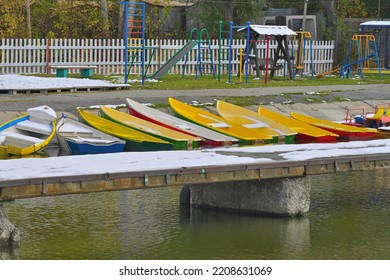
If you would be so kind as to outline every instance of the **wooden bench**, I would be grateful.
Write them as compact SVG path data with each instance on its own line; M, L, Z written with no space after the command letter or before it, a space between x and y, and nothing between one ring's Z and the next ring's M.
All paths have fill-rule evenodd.
M68 74L68 71L71 69L80 69L81 77L84 78L91 78L93 73L93 69L96 69L97 67L98 66L78 65L51 65L50 68L56 70L56 77L67 78Z

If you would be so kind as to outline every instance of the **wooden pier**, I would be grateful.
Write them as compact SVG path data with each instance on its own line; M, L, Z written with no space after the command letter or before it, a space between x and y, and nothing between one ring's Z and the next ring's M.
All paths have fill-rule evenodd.
M270 153L266 155L274 160L269 161L265 160L254 163L254 159L265 155L256 153L245 155L245 160L240 163L224 164L220 163L214 165L197 163L177 168L157 168L133 171L119 172L107 172L86 174L42 176L27 175L21 174L21 178L5 179L1 177L10 172L18 172L16 166L22 170L28 170L28 165L22 161L15 160L17 164L10 167L3 161L3 166L0 168L0 246L18 246L20 242L20 232L9 220L2 204L16 199L96 192L113 191L175 186L182 186L179 201L183 204L190 204L194 207L210 208L228 211L247 212L264 215L287 216L291 217L304 215L309 211L311 186L308 177L315 175L342 172L354 172L390 168L390 154L385 152L388 147L380 147L378 153L366 155L328 157L297 161L287 160L281 160L281 155L277 153ZM60 160L49 162L41 171L45 174L43 169L61 169L66 165ZM232 158L243 157L240 152L224 152L215 156ZM176 153L163 154L162 160L157 152L158 158L164 162L164 156L169 157L178 155L187 160L188 153ZM92 160L102 160L103 166L104 158L98 156ZM75 159L73 163L82 159L75 157L68 157L69 159ZM131 153L121 153L127 156L118 159L128 158ZM125 165L131 170L136 165ZM40 174L38 170L34 170L35 174ZM73 164L71 160L66 164Z
M341 172L390 168L390 154L377 154L362 156L350 156L315 159L304 161L283 161L253 164L238 164L215 166L202 166L173 169L163 169L148 171L134 171L114 173L108 173L85 175L56 176L43 178L36 178L5 180L0 180L0 201L6 201L25 198L95 192L125 190L183 185L191 185L240 181L244 181L304 177L310 175L314 175Z

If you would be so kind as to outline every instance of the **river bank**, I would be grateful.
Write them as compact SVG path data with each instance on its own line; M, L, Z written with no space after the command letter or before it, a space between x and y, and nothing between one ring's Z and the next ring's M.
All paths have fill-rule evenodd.
M118 105L125 104L125 98L131 98L138 102L157 104L163 111L168 108L167 101L168 97L173 97L181 101L193 104L210 104L207 108L212 111L215 100L222 99L235 104L244 104L243 106L255 110L259 105L287 114L293 111L307 114L317 117L336 121L345 118L346 108L363 108L367 111L372 111L378 103L390 103L390 86L386 84L364 85L365 84L355 85L278 87L225 90L215 89L201 90L105 90L82 92L67 92L43 94L19 94L15 95L5 94L0 94L0 122L2 123L25 112L30 107L45 105L52 107L59 115L63 112L71 115L75 113L77 107L89 107L99 105Z

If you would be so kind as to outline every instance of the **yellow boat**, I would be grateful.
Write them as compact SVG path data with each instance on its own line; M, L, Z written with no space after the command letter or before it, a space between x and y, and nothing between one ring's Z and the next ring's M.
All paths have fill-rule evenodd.
M309 124L334 133L338 134L342 139L349 140L368 140L373 139L376 134L378 133L377 129L360 127L347 125L333 122L328 120L320 119L313 117L293 112L289 114L295 119Z
M117 137L126 141L125 150L130 151L150 151L169 150L173 150L173 144L171 143L144 133L138 131L129 127L121 125L112 121L103 118L90 112L84 110L78 109L77 112L80 121L84 122L90 126L103 132L111 135Z
M301 121L299 121L284 115L273 111L263 107L259 106L258 113L263 116L270 118L277 122L290 128L291 129L295 130L298 134L295 139L298 142L316 142L321 143L336 142L339 135L328 131L323 129L318 128Z
M275 143L280 140L286 143L293 143L297 132L287 127L276 122L269 118L262 116L255 112L239 106L226 102L218 100L217 103L217 110L220 115L228 120L236 123L242 126L269 136L273 138Z
M23 156L32 154L44 150L51 141L55 135L56 129L55 121L56 117L55 110L45 105L27 109L27 114L9 121L0 126L0 151L1 157L5 157L9 154L12 155Z
M177 100L173 98L169 98L168 101L172 109L178 116L183 118L187 120L198 124L205 127L230 136L237 138L243 144L248 144L263 143L268 141L272 141L272 137L256 132L216 115L206 111L184 103Z
M172 130L167 128L148 121L142 119L118 110L110 108L106 106L100 106L100 113L103 117L112 121L150 135L172 143L175 149L179 150L196 148L198 144L202 139L191 135Z

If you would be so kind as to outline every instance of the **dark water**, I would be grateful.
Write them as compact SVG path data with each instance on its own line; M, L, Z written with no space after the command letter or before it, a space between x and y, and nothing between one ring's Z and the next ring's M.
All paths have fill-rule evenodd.
M311 177L312 186L311 209L306 218L270 218L221 213L183 208L179 206L178 199L180 191L179 187L88 194L18 200L4 205L10 219L21 231L21 245L19 249L13 250L0 249L0 257L6 259L145 259L343 259L390 259L390 184L389 180L390 170L381 170L373 172L358 172L316 176Z

